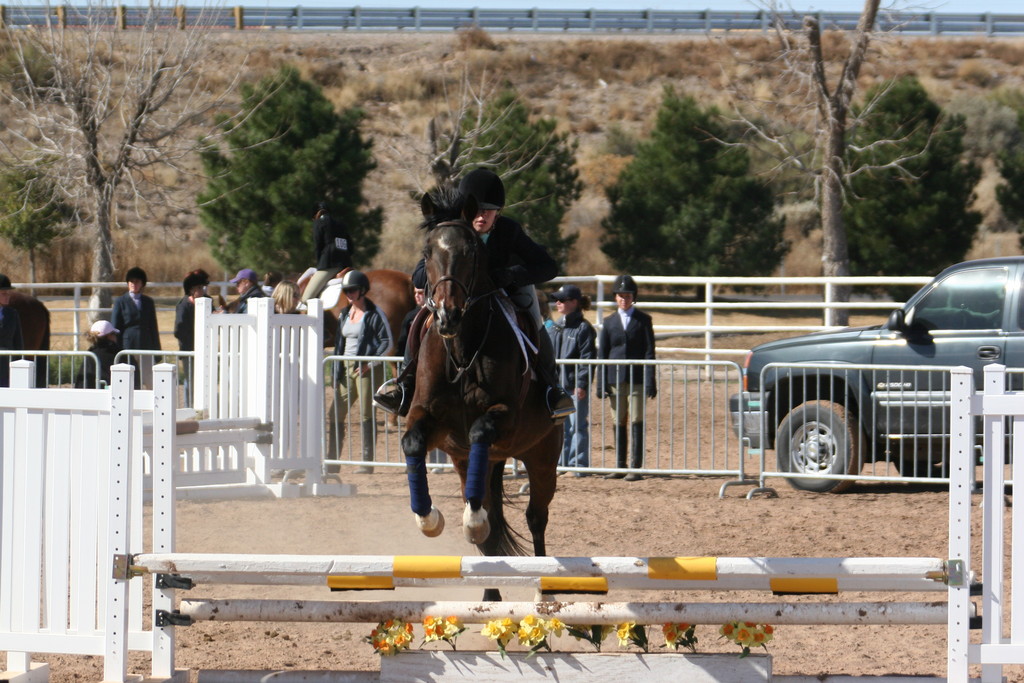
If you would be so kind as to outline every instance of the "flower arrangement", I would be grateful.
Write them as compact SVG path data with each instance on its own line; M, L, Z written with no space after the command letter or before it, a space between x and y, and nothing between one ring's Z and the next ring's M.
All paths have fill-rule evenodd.
M662 631L665 639L665 643L663 647L676 651L681 647L684 647L695 653L698 640L695 635L695 625L684 623L667 623L662 625Z
M392 656L409 647L412 641L413 631L412 624L396 619L391 619L379 622L377 626L365 640L371 644L376 652L382 656Z
M506 617L487 622L481 630L481 634L494 642L503 659L507 653L506 648L514 637L521 646L528 649L527 658L542 650L551 651L549 636L560 636L565 632L577 639L589 641L599 653L603 642L613 631L621 647L637 646L645 653L650 652L647 628L632 621L616 625L566 625L557 618L543 619L535 615L528 615L518 622ZM396 619L389 619L378 623L366 639L381 656L391 656L410 647L413 639L413 624ZM740 621L730 621L718 628L720 636L737 644L742 650L740 658L748 656L752 647L766 647L774 639L774 629L771 625ZM458 617L427 616L423 620L424 635L422 644L435 641L447 642L456 650L456 638L467 629ZM687 623L666 623L661 626L665 641L662 647L675 651L685 647L695 654L698 640L695 634L695 625Z
M426 616L423 621L424 635L423 644L428 642L439 641L446 642L451 645L452 649L456 650L456 639L466 628L458 617L450 616L445 618L432 616Z
M721 626L719 630L721 636L739 645L742 649L741 658L749 655L751 647L759 646L767 650L767 643L774 638L774 628L768 624L760 624L749 622L731 621Z

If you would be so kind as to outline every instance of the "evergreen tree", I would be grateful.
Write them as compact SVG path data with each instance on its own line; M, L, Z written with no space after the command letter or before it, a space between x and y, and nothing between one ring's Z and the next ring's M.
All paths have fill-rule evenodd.
M238 125L226 130L226 151L212 145L203 152L202 160L208 183L200 198L200 218L209 231L209 242L214 256L227 268L251 267L258 270L302 270L313 264L312 217L319 201L326 201L334 217L343 221L353 239L356 264L368 264L379 248L382 214L381 208L363 209L362 183L375 165L371 155L371 142L363 140L358 128L363 113L355 108L338 114L316 85L301 79L297 70L284 66L276 75L242 88L243 117Z
M1004 150L997 157L997 163L1000 174L1005 182L997 187L996 193L997 199L1007 219L1018 224L1018 229L1024 233L1024 144L1020 141L1024 139L1024 110L1017 110L1017 123L1020 134L1015 145ZM1021 245L1024 249L1024 234L1021 238Z
M55 200L56 193L44 173L16 168L10 168L0 176L0 234L16 249L27 253L29 261L29 278L31 282L37 282L37 254L41 248L45 249L53 240L66 235L71 231L70 218L73 210L64 203Z
M466 170L475 165L486 165L503 174L506 187L506 205L509 215L524 225L534 240L545 246L563 269L578 235L563 236L560 227L563 218L569 207L581 195L582 187L575 165L576 144L569 141L567 133L556 133L556 120L545 118L531 120L526 106L514 91L506 90L486 105L483 117L484 123L472 141L474 149Z
M722 145L729 137L714 108L701 110L693 98L679 95L667 86L650 140L639 143L634 160L625 168L616 183L606 191L612 209L603 224L602 249L618 270L647 275L749 275L768 274L777 266L787 249L782 237L783 221L775 216L771 189L749 175L749 155L743 147Z
M881 87L889 87L850 141L850 166L865 169L850 180L844 216L848 229L852 274L857 275L905 275L934 272L963 259L973 241L980 222L980 214L969 209L980 173L976 166L963 160L963 117L947 115L932 101L916 78L905 77ZM881 139L893 141L883 146L872 146L872 142Z

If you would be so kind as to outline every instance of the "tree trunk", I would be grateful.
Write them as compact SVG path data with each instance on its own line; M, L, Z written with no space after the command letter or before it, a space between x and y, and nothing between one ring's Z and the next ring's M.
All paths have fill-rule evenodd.
M36 253L35 247L29 247L28 251L29 259L29 281L34 284L37 282Z
M843 198L842 180L843 176L843 160L845 149L845 120L837 120L834 115L825 140L825 161L821 186L820 213L823 236L822 259L822 274L826 277L844 277L850 275L848 243L842 214ZM846 326L849 321L849 309L826 310L826 324ZM833 287L833 301L849 302L852 287L848 285Z
M101 188L98 193L96 212L96 242L93 248L93 257L90 278L93 282L112 282L114 273L112 230L112 202L105 188ZM95 286L90 297L90 308L95 310L90 312L89 317L91 323L104 316L101 311L94 309L110 309L112 301L112 295L109 288Z

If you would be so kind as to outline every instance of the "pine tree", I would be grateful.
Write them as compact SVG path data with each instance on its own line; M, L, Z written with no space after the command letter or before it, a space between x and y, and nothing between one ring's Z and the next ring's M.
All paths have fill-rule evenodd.
M0 176L0 236L4 237L13 248L26 252L29 260L29 278L31 282L37 282L37 254L54 240L70 233L72 228L70 221L72 214L71 207L55 199L56 194L45 174L12 167Z
M301 270L313 264L312 217L319 201L326 201L334 217L344 222L353 240L356 264L368 264L379 248L382 214L381 208L365 210L361 185L375 165L371 155L371 142L363 139L358 128L363 113L355 108L338 114L316 85L304 80L293 67L284 67L274 76L242 88L242 122L226 131L227 150L212 146L203 151L202 162L209 182L200 196L200 218L209 231L209 242L214 255L227 269L239 268Z
M582 188L575 165L576 144L570 142L567 134L556 132L557 123L554 119L542 118L531 120L526 105L514 91L506 90L486 105L483 116L484 124L472 141L475 148L470 157L469 166L483 164L495 169L505 179L507 212L527 229L534 240L545 246L562 267L567 263L570 250L577 239L577 235L563 236L560 227L563 217L573 202L579 198Z
M997 160L999 172L1005 182L997 187L996 193L997 199L1007 219L1018 224L1018 230L1024 233L1024 144L1019 143L1024 139L1024 110L1018 110L1018 127L1020 134L1016 145L1005 150L998 155ZM1024 249L1024 234L1022 234L1020 243Z
M849 182L847 207L843 210L850 243L851 270L854 275L905 275L935 272L964 258L974 239L981 215L969 209L981 171L973 164L963 161L963 117L942 114L941 108L931 100L917 78L905 77L881 87L889 87L851 139L850 166L865 168ZM886 145L871 145L880 138L889 141ZM869 92L866 98L871 102L875 93Z
M729 137L714 108L702 110L693 98L679 95L669 86L664 92L651 139L639 143L635 157L607 193L612 208L603 225L602 249L618 270L647 275L753 275L770 273L779 263L787 248L782 238L783 221L775 216L771 189L749 175L749 157L745 148L721 144Z

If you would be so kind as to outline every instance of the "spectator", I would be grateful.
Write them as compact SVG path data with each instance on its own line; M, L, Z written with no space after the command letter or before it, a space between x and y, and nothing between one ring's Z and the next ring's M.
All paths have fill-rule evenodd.
M242 268L230 282L236 286L239 296L234 300L224 307L224 311L243 314L247 313L247 304L250 299L265 297L257 275L254 270L247 268Z
M114 301L110 323L119 331L118 344L125 350L161 350L161 347L154 300L143 293L148 281L145 271L139 267L132 267L127 271L125 278L129 291ZM128 361L136 367L135 387L151 388L154 355L131 356Z
M74 386L80 388L105 388L111 384L111 368L117 355L122 349L118 342L119 331L107 320L98 320L91 327L89 331L85 336L90 345L88 350L96 355L99 365L97 369L92 359L86 358ZM98 378L101 384L96 384Z
M10 294L13 288L11 281L6 275L0 274L0 351L15 351L24 349L23 336L19 313L9 305ZM0 387L8 387L10 383L9 369L11 356L3 355L0 359Z
M616 467L626 469L627 430L631 425L633 446L630 458L630 468L642 469L644 457L644 397L655 398L657 393L653 366L623 364L605 366L598 377L600 395L611 399L615 425ZM634 306L638 291L634 279L628 275L621 275L615 281L613 289L618 310L606 318L599 334L598 358L615 360L642 359L651 360L655 359L655 344L651 317ZM637 472L628 473L616 472L605 476L614 479L624 478L628 481L638 481L643 477Z
M582 294L577 285L567 284L548 298L556 302L556 308L560 316L547 330L552 342L556 359L573 361L591 360L596 357L596 334L592 325L584 318L583 311L590 309L590 298ZM575 412L569 415L564 425L563 447L560 465L571 467L588 467L590 442L589 435L589 404L588 393L593 369L591 365L577 363L560 365L560 383L574 400ZM578 471L571 474L577 477L590 475Z
M382 356L391 347L392 341L389 324L383 311L365 296L370 286L368 278L361 271L351 270L343 276L342 288L351 303L340 312L335 355L342 356ZM345 423L351 402L358 401L361 426L363 462L374 461L376 430L371 399L374 385L373 371L380 367L380 363L368 363L360 361L344 361L342 372L335 371L335 393L328 445L329 459L337 459L344 433ZM356 468L355 473L373 473L373 467L366 465Z
M298 286L294 282L288 281L281 281L275 287L271 295L274 300L274 305L275 313L284 314L299 313L298 309L300 301Z
M263 292L268 296L272 296L274 290L283 280L283 274L277 271L268 271L264 276L262 287Z
M178 341L180 350L190 352L195 350L195 302L197 298L207 297L207 288L210 282L209 276L202 268L190 272L184 279L182 284L184 295L176 307L174 335ZM186 405L192 406L192 369L193 365L190 358L183 358L184 369L183 376L183 388Z
M352 257L354 253L352 241L344 225L332 217L325 202L320 202L314 216L313 227L314 247L316 263L316 271L310 278L302 295L302 302L319 296L327 282L333 278L342 270L353 267Z

